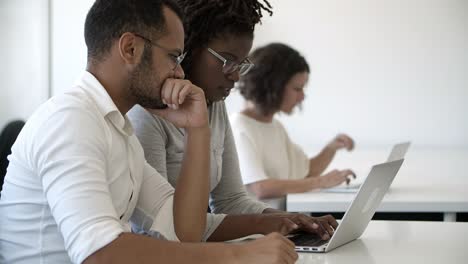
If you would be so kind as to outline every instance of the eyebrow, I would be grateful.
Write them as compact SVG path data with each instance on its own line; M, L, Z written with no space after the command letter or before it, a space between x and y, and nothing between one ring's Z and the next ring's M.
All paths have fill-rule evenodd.
M226 55L227 55L233 58L233 60L238 60L238 57L235 55L229 52L221 51L222 52L218 52ZM241 60L240 61L240 62L244 62L245 60L249 58L249 56L246 57Z

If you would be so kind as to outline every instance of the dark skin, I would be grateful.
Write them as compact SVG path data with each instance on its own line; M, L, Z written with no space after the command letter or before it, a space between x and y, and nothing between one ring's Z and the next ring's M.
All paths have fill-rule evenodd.
M212 40L205 47L194 50L190 72L189 80L204 90L207 102L209 103L222 100L229 95L229 91L234 87L235 82L239 81L240 77L238 71L228 74L223 74L222 69L223 63L206 49L211 48L225 58L240 63L246 59L252 47L253 39L251 35L246 34L242 35L225 34L220 37ZM209 238L209 241L224 241L253 234L268 234L272 232L278 232L284 235L300 230L316 233L321 236L323 240L328 240L333 234L338 225L335 219L330 215L316 218L300 214L293 214L273 209L266 209L263 214L239 215L228 215Z
M227 96L226 91L233 88L235 82L239 81L240 77L238 71L225 75L221 70L223 65L221 61L210 53L206 48L198 49L193 51L193 60L191 73L188 77L192 82L204 90L207 101L210 102L220 101ZM207 46L217 52L226 59L234 60L235 62L239 63L246 59L252 47L252 37L247 35L226 35L210 41Z
M206 224L206 205L208 201L209 169L209 141L210 135L205 96L202 90L187 80L181 80L183 73L182 68L175 68L174 60L170 60L172 52L181 52L184 47L184 34L182 22L172 10L163 8L167 31L162 37L149 31L140 33L152 41L157 41L160 46L169 47L165 50L152 46L152 55L145 57L145 40L131 32L127 32L114 42L110 51L104 60L89 62L87 70L95 76L105 88L123 116L136 103L148 108L159 108L163 102L171 107L163 110L150 110L185 130L187 134L186 152L174 197L174 224L177 235L182 241L199 241ZM273 234L259 240L242 245L186 243L164 241L130 233L122 233L114 240L85 259L84 264L101 263L215 263L294 263L298 257L291 242L278 234Z

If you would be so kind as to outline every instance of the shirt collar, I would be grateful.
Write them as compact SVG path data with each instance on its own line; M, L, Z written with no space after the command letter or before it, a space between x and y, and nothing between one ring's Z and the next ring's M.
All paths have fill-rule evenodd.
M133 135L133 128L131 124L126 115L124 116L121 114L117 107L105 88L102 85L96 78L94 75L87 71L86 70L78 80L76 85L82 88L90 97L92 99L102 115L104 117L108 118L112 122L115 127L128 136Z

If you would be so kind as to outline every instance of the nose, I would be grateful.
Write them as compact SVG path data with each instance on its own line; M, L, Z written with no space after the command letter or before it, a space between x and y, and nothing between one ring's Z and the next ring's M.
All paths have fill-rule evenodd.
M174 70L174 77L178 79L183 79L185 78L185 74L183 69L181 65L179 64Z
M300 102L304 101L305 97L305 95L304 91L301 91L300 95L299 93L299 102Z

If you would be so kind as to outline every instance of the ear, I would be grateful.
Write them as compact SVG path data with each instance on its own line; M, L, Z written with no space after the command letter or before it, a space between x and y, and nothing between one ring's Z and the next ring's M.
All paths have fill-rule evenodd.
M142 54L144 49L144 40L140 39L133 34L126 31L120 38L118 44L119 53L122 60L127 64L135 64L139 63Z

